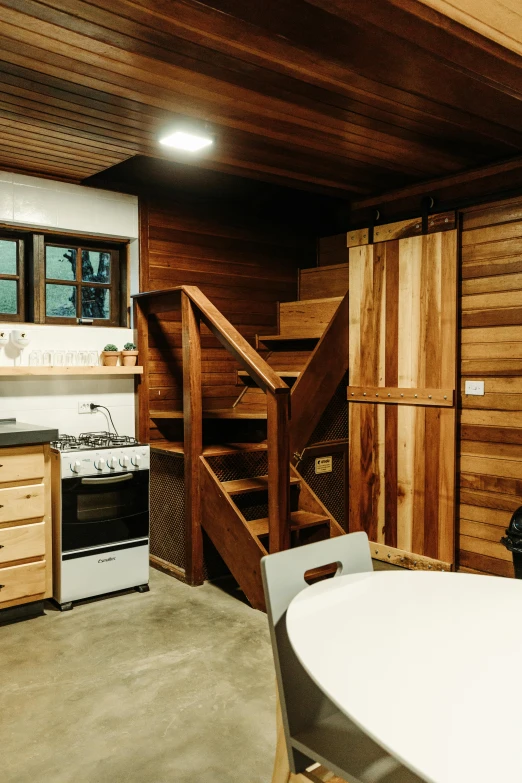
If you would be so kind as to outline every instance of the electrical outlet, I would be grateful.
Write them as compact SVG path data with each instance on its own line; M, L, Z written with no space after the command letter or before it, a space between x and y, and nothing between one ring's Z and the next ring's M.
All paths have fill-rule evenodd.
M485 381L465 381L465 394L470 395L483 396L485 393Z
M91 413L90 402L79 402L78 405L78 413L81 414Z

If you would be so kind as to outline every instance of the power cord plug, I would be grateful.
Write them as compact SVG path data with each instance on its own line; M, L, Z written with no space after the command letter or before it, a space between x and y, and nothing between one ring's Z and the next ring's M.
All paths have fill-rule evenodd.
M112 426L115 434L118 436L118 433L115 426L109 409L105 406L92 403L90 403L90 410L93 411L99 408L103 409L108 412L107 413L109 417Z

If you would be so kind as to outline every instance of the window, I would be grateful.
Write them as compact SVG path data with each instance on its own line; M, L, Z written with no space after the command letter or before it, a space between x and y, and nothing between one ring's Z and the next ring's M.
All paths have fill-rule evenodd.
M26 320L26 311L29 316L27 320L39 323L65 324L88 323L103 326L126 326L128 313L126 276L126 245L96 240L77 240L76 238L27 233L9 236L0 231L0 320Z
M23 321L25 317L24 296L25 292L24 285L24 265L23 240L14 237L0 236L0 314L5 314L6 320Z

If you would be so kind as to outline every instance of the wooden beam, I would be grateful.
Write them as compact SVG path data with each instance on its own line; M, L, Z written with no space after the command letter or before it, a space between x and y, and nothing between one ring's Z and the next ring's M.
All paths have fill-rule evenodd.
M442 407L454 407L454 389L432 389L410 388L380 387L368 387L348 386L347 391L348 401L352 403L393 404L420 405Z
M201 492L202 525L208 535L253 607L265 611L265 603L261 577L260 564L261 558L269 553L252 534L244 517L228 495L204 458L200 456L199 465Z
M453 567L452 563L446 562L428 557L423 555L419 555L406 551L382 544L370 542L371 556L374 559L413 570L452 571Z
M289 429L289 405L290 399L289 392L285 395L279 395L267 394L268 488L269 549L271 553L288 549L290 545L290 452Z
M185 478L184 482L185 496L186 576L190 585L202 584L204 580L203 567L203 545L201 527L200 484L198 460L202 452L202 393L201 370L201 350L199 318L189 297L183 292L181 296L182 322L183 380L184 443L185 459Z

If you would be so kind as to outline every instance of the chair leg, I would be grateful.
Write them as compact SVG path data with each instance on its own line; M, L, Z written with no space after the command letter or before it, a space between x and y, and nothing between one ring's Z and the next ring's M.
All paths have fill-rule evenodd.
M305 776L300 774L295 775L290 771L280 705L279 697L277 694L276 711L276 748L273 773L271 783L309 783L310 780L321 782L319 778Z

